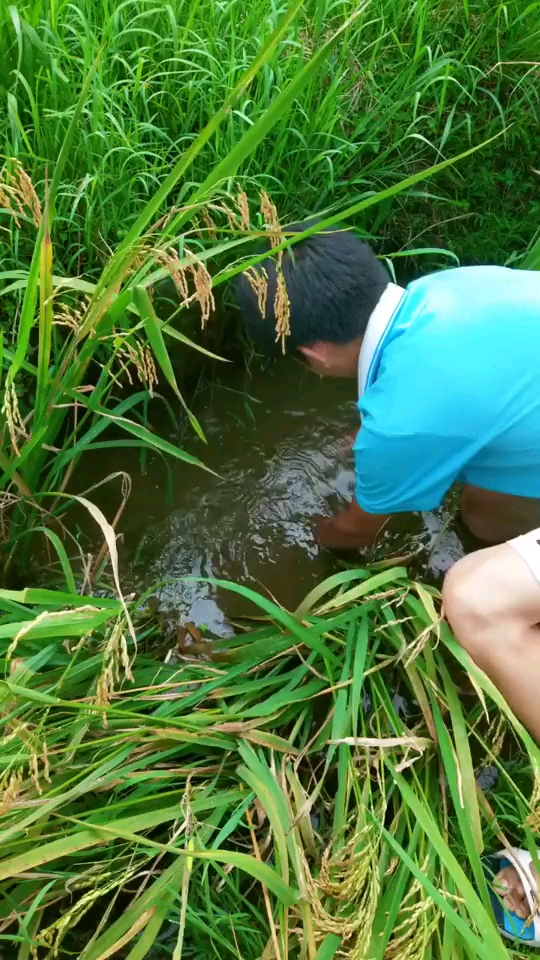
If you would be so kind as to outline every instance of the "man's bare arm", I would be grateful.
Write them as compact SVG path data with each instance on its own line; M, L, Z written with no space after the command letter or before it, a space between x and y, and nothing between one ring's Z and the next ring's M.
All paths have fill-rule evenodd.
M316 534L321 545L329 549L351 549L370 546L389 519L391 515L379 515L369 514L360 507L354 498L346 509L333 517L320 520L317 525Z

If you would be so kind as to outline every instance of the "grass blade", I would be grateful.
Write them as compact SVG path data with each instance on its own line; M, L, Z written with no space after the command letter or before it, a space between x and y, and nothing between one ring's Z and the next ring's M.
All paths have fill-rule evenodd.
M52 244L50 234L49 205L47 197L44 213L44 224L40 255L40 296L38 366L36 388L35 413L35 422L38 427L46 409L47 397L47 390L49 383L49 369L51 352L53 321L53 286L52 282L53 266Z

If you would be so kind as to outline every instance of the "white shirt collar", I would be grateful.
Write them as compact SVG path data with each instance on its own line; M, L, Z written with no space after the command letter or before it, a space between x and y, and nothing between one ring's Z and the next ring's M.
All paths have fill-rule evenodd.
M375 352L388 329L397 308L406 291L402 287L390 282L385 289L371 315L368 322L362 343L359 357L358 378L358 388L359 398L365 392L368 375Z

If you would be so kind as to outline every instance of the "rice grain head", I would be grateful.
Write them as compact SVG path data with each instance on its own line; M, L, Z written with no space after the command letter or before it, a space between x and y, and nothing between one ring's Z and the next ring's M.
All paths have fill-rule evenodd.
M31 777L38 796L42 796L43 792L40 783L38 756L36 750L31 747L29 757L29 765Z
M201 215L201 219L203 223L206 230L207 235L210 240L217 240L217 226L207 209L204 209Z
M176 288L182 303L189 301L189 290L187 276L187 267L180 259L176 251L172 249L156 248L152 253L154 260L165 268L169 274Z
M260 193L260 208L265 226L265 230L268 232L272 248L279 246L283 239L281 226L276 206L265 191L263 189Z
M102 650L103 658L102 669L96 685L96 695L94 701L96 705L105 707L109 705L115 689L124 678L130 682L134 680L131 668L125 635L123 628L124 621L120 619L114 626L109 637ZM107 727L107 714L103 713L103 726Z
M78 886L70 885L68 889L73 902L69 906L65 903L61 916L50 924L46 929L41 929L38 935L38 940L41 947L50 949L48 956L55 958L60 956L60 947L63 939L68 931L77 925L85 914L91 909L95 902L107 894L125 886L139 870L139 862L115 874L106 882L107 874L100 871L93 876L87 875L86 886L90 888L76 899L74 895Z
M215 308L215 301L212 284L212 278L205 264L191 251L185 248L185 258L181 259L176 251L171 248L156 248L150 252L154 261L164 266L174 283L179 295L182 307L186 307L194 301L198 303L201 311L201 324L204 328ZM190 281L192 289L190 293Z
M85 316L89 306L90 298L84 295L77 303L72 304L68 304L64 302L59 302L55 304L54 319L53 321L55 325L67 327L75 333L78 333L83 324Z
M274 311L276 327L276 342L280 341L283 355L286 351L286 341L291 332L290 321L290 302L283 272L280 253L280 258L276 266L276 276L277 282L274 303Z
M20 217L28 213L31 217L36 227L40 226L42 218L42 211L40 202L31 179L17 159L12 158L10 162L12 166L11 172L6 167L0 176L0 206L13 216L16 226L20 228Z
M0 798L0 815L3 815L11 809L20 794L23 781L23 772L21 768L10 772L8 781L0 786L1 791Z
M307 872L306 883L317 939L322 939L327 933L334 933L343 939L341 956L350 960L363 960L369 945L372 927L379 899L380 887L378 856L379 839L375 825L369 824L348 840L338 853L334 854L328 849L323 856L318 877L315 881Z
M404 652L403 661L405 667L409 666L419 657L430 640L434 629L432 625L430 625L419 633L410 644L408 644Z
M240 225L242 230L246 231L250 231L250 214L248 197L244 191L240 188L238 188L236 199L236 203L240 216Z
M264 267L260 266L256 267L251 267L244 271L244 275L250 286L257 298L258 308L263 319L266 317L267 302L268 294L268 275Z
M276 291L274 301L275 333L275 342L281 342L282 353L286 353L286 341L291 332L290 323L290 302L283 272L283 251L279 251L276 255ZM276 206L263 189L260 193L260 207L266 230L269 235L271 248L279 247L283 240L283 233Z
M191 271L195 288L195 292L193 297L199 304L201 312L201 324L204 329L211 315L215 310L215 300L212 285L212 278L208 270L203 262L195 258L191 266Z
M121 369L126 375L129 385L133 386L134 380L131 372L133 368L139 380L147 389L150 397L153 397L153 391L159 380L154 358L149 345L141 341L132 333L128 338L114 333L113 338L116 359L119 361Z
M238 213L232 209L228 204L224 202L218 203L211 203L207 205L207 209L219 213L225 214L229 230L233 232L237 231L239 227L238 217Z
M430 942L442 916L441 912L426 894L421 884L417 879L413 879L408 891L404 897L392 932L392 936L386 948L384 956L385 960L422 960L426 955ZM429 868L427 860L422 866L423 873Z
M531 812L526 819L526 823L535 834L540 833L540 768L534 758L531 758L534 776L533 788L530 801Z
M27 432L23 421L20 412L16 390L14 383L8 379L6 383L2 408L2 412L5 418L10 438L12 448L16 455L20 455L19 443L27 440L29 436Z

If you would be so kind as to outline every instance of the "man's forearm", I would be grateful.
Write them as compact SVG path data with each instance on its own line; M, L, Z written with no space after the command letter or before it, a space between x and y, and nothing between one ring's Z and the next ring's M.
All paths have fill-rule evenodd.
M321 545L330 549L351 549L370 546L389 519L391 515L381 515L369 514L360 507L354 499L345 510L333 517L321 520L317 528L317 536Z

